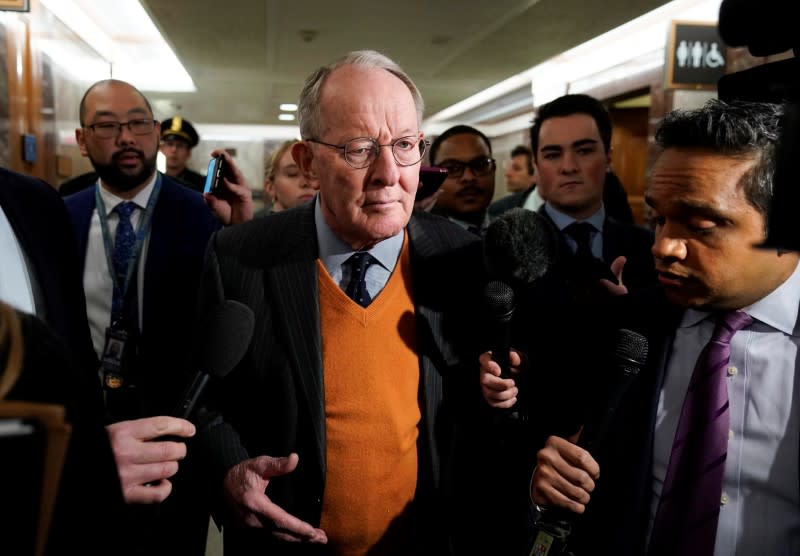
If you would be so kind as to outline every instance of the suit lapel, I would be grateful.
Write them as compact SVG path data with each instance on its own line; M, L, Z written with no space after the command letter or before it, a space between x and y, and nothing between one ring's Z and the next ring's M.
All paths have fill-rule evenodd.
M420 361L420 376L419 399L421 414L420 434L421 438L419 459L420 483L424 490L438 488L440 463L440 455L437 448L434 426L443 396L443 379L437 367L444 369L456 363L458 359L457 355L449 344L444 341L443 320L442 312L434 308L433 299L436 289L431 287L433 282L422 282L421 277L430 277L434 275L426 267L430 258L439 250L439 246L419 219L412 217L407 228L409 235L409 246L413 276L418 280L413 282L418 345L418 353Z
M325 437L324 390L322 375L322 346L320 334L320 321L318 275L316 263L318 252L315 227L313 221L313 203L309 203L309 209L297 211L295 216L301 223L301 233L295 237L284 253L284 261L266 267L265 274L266 287L277 308L276 327L282 332L286 342L286 353L290 360L290 366L309 410L317 447L319 464L324 476L326 446Z

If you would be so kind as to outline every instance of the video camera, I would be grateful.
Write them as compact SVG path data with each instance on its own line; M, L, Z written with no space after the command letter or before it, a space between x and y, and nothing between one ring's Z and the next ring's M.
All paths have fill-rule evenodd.
M793 224L797 209L800 205L800 171L794 160L800 152L800 35L797 31L794 15L795 0L723 0L719 10L718 29L721 37L728 46L746 47L753 56L770 56L792 50L795 57L769 63L726 75L719 79L717 88L719 98L726 101L739 100L785 104L782 134L777 154L772 203L768 218L768 235L761 247L800 251L800 229Z

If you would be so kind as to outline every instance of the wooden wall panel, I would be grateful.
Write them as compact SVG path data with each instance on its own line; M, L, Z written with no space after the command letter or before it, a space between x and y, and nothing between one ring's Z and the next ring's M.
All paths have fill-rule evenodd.
M27 129L27 118L30 101L30 91L26 85L27 75L27 44L28 28L26 16L7 17L4 24L5 33L6 63L6 97L5 101L6 111L6 133L7 149L5 167L15 171L25 173L30 173L23 162L22 157L22 135Z

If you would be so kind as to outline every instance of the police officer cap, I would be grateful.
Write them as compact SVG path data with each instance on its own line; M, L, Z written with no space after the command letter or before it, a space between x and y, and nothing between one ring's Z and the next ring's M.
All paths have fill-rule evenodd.
M177 139L184 141L191 147L195 147L198 143L199 137L195 129L190 122L176 115L175 117L165 120L161 124L161 140Z

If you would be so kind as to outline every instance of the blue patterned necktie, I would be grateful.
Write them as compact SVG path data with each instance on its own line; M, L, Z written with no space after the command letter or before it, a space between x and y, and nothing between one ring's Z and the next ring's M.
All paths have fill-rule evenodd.
M367 252L356 252L343 263L351 268L350 279L345 289L345 293L352 299L363 307L367 307L371 301L371 297L367 289L365 279L367 267L376 260Z
M119 222L116 229L113 254L112 259L117 283L119 287L115 288L112 305L112 316L120 317L122 310L125 281L136 238L130 216L136 208L135 203L127 201L118 204L113 210L119 214Z
M731 339L736 332L752 323L753 318L740 310L718 314L714 332L709 342L702 351L694 369L683 405L653 529L649 555L711 556L714 552L730 424L727 378Z

